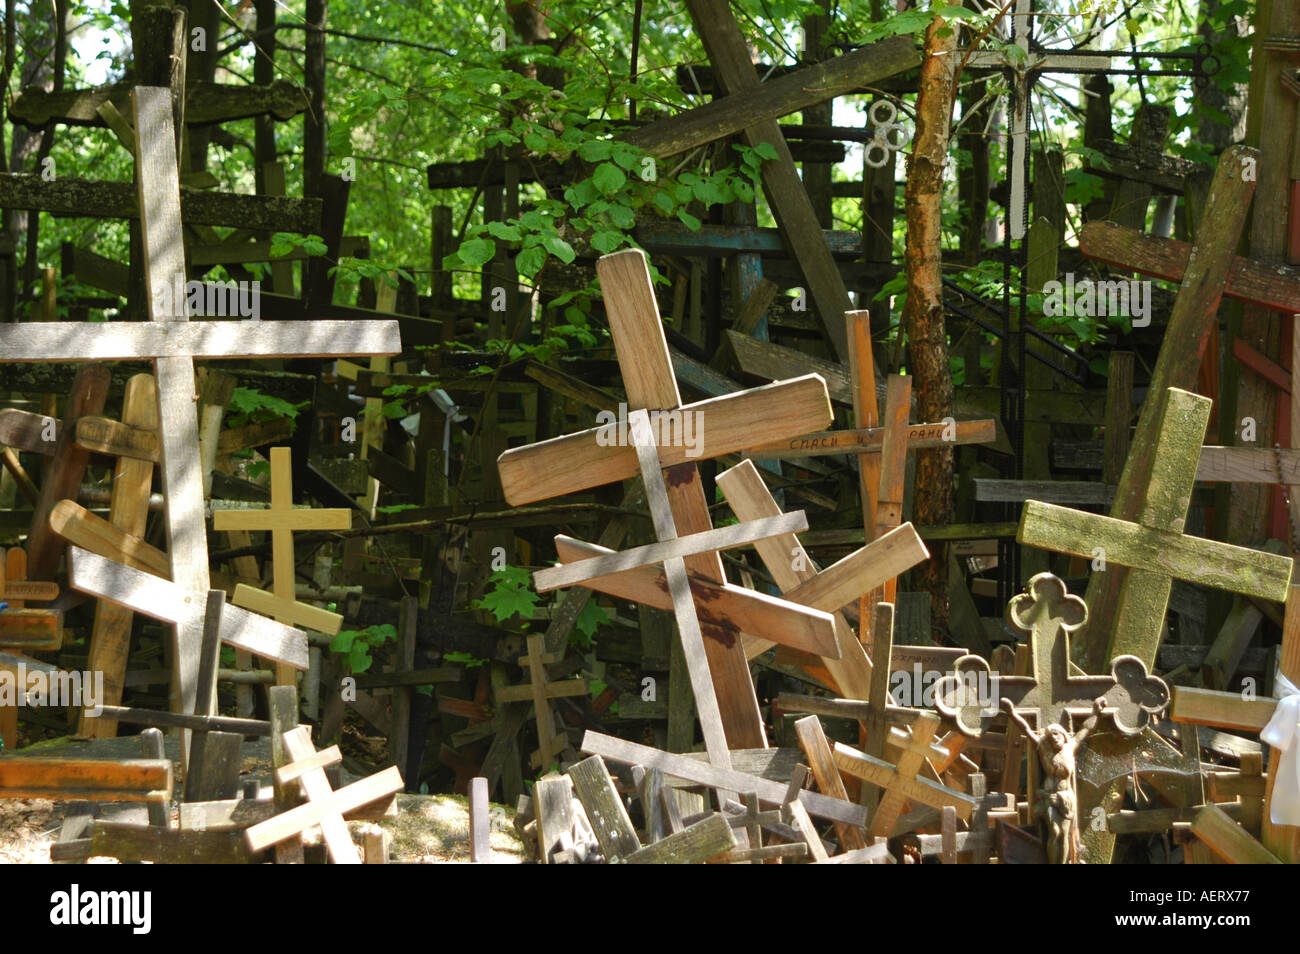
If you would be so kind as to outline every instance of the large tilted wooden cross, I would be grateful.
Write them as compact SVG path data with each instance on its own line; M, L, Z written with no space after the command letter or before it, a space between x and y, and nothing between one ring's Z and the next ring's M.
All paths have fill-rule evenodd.
M1035 721L1039 730L1055 723L1070 728L1069 718L1087 716L1097 698L1106 698L1105 714L1112 716L1119 731L1133 735L1168 705L1169 692L1162 680L1150 675L1143 661L1131 655L1115 658L1110 676L1072 675L1070 668L1068 636L1086 621L1086 607L1082 599L1067 592L1062 581L1048 572L1032 577L1025 592L1012 600L1008 607L1008 617L1015 627L1027 632L1032 671L1026 677L994 674L986 659L970 654L955 661L954 672L942 678L935 686L935 703L940 712L955 719L962 732L977 737L1000 715L1000 699L1010 699L1019 713Z
M519 505L640 475L644 481L659 542L641 551L646 562L662 561L710 759L720 766L729 766L728 748L765 747L766 737L737 627L722 619L702 630L692 587L695 580L725 590L717 537L700 538L714 531L695 461L745 449L752 444L824 428L832 417L823 379L811 375L682 407L644 252L629 251L603 257L597 264L609 321L630 407L655 411L660 439L645 443L646 417L626 440L612 433L611 425L504 452L497 464L506 501ZM645 567L643 563L628 565L609 555L594 558L603 573ZM687 446L685 426L693 428L694 446ZM820 614L830 642L830 618Z
M1285 603L1294 562L1289 558L1183 534L1212 400L1171 387L1165 393L1152 396L1159 404L1150 480L1134 523L1030 500L1023 511L1017 538L1022 543L1132 568L1122 586L1110 640L1111 657L1127 654L1137 656L1148 668L1154 665L1173 578Z
M28 323L0 328L0 360L23 362L83 362L150 359L154 362L159 404L159 435L168 545L174 591L190 608L172 607L165 611L177 625L177 665L182 711L194 712L203 605L210 585L201 466L198 447L194 360L275 357L332 357L344 355L391 355L401 351L396 321L297 321L275 322L221 321L188 322L185 310L164 308L174 282L185 278L184 249L180 221L180 198L169 89L137 86L131 93L139 147L137 181L151 321L143 322L80 323L76 322ZM133 597L148 589L145 581L133 578ZM255 654L277 658L276 653L248 646ZM305 658L305 635L297 634ZM114 598L112 591L94 594ZM143 604L153 604L146 592Z

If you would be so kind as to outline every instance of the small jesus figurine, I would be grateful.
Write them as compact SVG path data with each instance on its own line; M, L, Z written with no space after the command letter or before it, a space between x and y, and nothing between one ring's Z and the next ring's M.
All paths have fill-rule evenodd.
M1053 864L1077 864L1080 847L1076 766L1076 753L1093 729L1105 706L1104 697L1094 700L1092 713L1073 736L1061 725L1051 724L1041 731L1035 731L1015 709L1011 699L1003 698L1000 706L1036 745L1041 768L1041 777L1035 811L1043 823L1048 861Z

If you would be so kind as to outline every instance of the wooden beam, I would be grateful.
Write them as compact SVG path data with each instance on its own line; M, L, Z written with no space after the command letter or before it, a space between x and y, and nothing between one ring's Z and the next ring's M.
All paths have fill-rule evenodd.
M12 757L0 759L0 798L47 798L67 800L168 802L172 794L172 764L170 760L128 760L29 758Z
M879 80L916 67L920 63L915 44L901 36L859 48L845 55L825 60L755 85L754 91L742 96L720 98L691 110L623 134L620 138L658 158L665 158L728 137L765 120L773 120L874 84Z
M749 446L782 438L792 431L803 432L818 430L830 423L832 416L824 381L816 375L805 376L679 407L681 416L689 414L696 422L697 447L689 448L680 443L659 447L661 467L667 468L740 451ZM611 424L506 451L496 460L506 501L514 507L634 477L640 473L636 453L629 440L619 443L618 425ZM782 409L778 416L770 412L775 406Z

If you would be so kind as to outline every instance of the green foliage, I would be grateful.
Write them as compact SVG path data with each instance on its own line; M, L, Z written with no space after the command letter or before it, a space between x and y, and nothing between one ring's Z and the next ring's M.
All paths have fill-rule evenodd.
M533 611L540 601L540 596L531 588L531 573L524 567L507 566L494 572L489 578L483 597L473 603L473 608L489 611L498 623L520 616L526 621L531 619Z
M476 668L481 666L488 662L488 659L476 657L467 652L458 651L455 651L444 654L443 661L450 663L463 665L467 668Z
M342 630L331 640L330 651L348 656L349 669L354 675L363 673L369 670L373 663L372 650L388 642L395 642L397 638L396 628L391 624L376 624L361 630Z
M600 626L610 621L611 615L607 610L597 604L594 598L589 598L576 618L574 626L569 635L568 644L572 647L584 652L590 649L592 645L592 639Z
M227 420L231 428L243 427L248 424L269 422L281 418L286 418L293 422L301 409L307 406L307 402L295 405L281 398L264 394L254 388L236 387L231 398Z

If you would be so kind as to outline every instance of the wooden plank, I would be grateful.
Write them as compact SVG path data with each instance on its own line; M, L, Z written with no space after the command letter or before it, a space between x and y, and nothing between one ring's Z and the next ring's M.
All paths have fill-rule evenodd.
M1196 480L1206 482L1285 484L1292 485L1300 484L1300 450L1217 446L1206 445L1202 449Z
M233 831L181 829L101 820L96 820L89 843L89 856L113 857L124 863L185 864L252 864L263 860L260 854L250 851L240 833Z
M592 756L568 768L567 773L572 780L574 793L584 808L603 855L609 863L624 861L641 848L640 843L622 800L602 759L598 756Z
M163 578L171 575L171 562L168 555L145 541L141 535L130 532L142 525L147 516L147 492L143 497L144 507L139 507L140 495L136 497L137 510L143 510L143 517L134 521L130 529L106 520L71 500L60 501L50 514L49 522L54 532L70 544L107 559L122 563L137 570Z
M1235 864L1281 864L1282 862L1225 813L1219 806L1211 804L1202 808L1197 814L1191 825L1191 831L1213 851L1215 855L1225 862Z
M725 97L624 134L621 139L659 158L664 158L735 134L761 120L776 119L849 92L873 85L876 81L914 67L918 64L915 45L891 38L765 81L750 94L739 97Z
M173 779L171 760L122 760L0 757L0 798L49 798L67 800L84 799L98 801L167 802L171 799Z
M824 431L749 447L744 454L752 460L786 459L847 454L877 453L882 446L884 427L865 427L851 430ZM975 444L992 443L997 439L996 423L993 419L957 421L954 425L936 424L908 424L906 430L907 444L910 449L930 449L960 444ZM943 437L946 430L951 434L950 438Z
M1271 718L1277 706L1277 700L1267 697L1245 700L1240 693L1218 691L1186 686L1173 686L1169 718L1175 722L1192 723L1227 729L1261 731Z
M766 643L759 652L776 643L833 659L841 657L833 618L824 612L729 583L719 585L697 577L691 577L690 584L701 625L740 630L745 636L753 636ZM579 585L661 610L672 610L672 604L664 571L656 566L642 568L585 580ZM556 544L560 559L567 563L592 555L614 553L606 548L558 536Z
M543 864L552 864L552 854L559 848L562 836L570 836L574 823L572 811L572 780L566 776L551 775L538 780L533 789L533 804L536 817L539 861Z
M78 447L94 453L117 457L126 457L154 463L160 461L161 453L156 428L140 427L98 416L87 416L76 420L76 443Z
M59 501L77 496L89 462L89 453L77 447L73 436L77 419L84 415L101 413L106 402L111 376L108 368L101 366L88 366L79 369L71 391L62 427L55 445L53 459L41 481L39 497L32 514L32 528L27 541L27 550L30 576L35 579L52 579L62 557L63 543L49 525L49 515ZM23 326L56 329L65 337L70 334L64 322L52 322Z
M342 755L337 745L333 745L275 769L275 782L280 785L285 785L300 778L308 772L341 763Z
M55 419L42 414L13 408L0 409L0 445L17 448L27 452L37 453L51 458L55 452L60 424Z
M271 734L271 727L268 721L227 716L186 714L131 707L104 705L101 717L132 724L200 730L224 731L246 736L267 736Z
M852 306L837 267L822 236L821 227L777 121L770 119L757 120L742 131L743 140L752 147L765 142L777 151L777 159L763 163L762 172L765 195L790 254L796 258L812 299L835 353L844 361L848 353L845 314ZM688 9L719 83L728 96L744 96L761 86L746 41L726 0L688 0Z
M786 599L830 612L838 610L867 592L884 584L911 567L929 558L929 553L910 521L892 530L795 587L785 592Z
M554 698L582 696L587 694L588 688L585 679L582 678L549 683L546 686L546 698ZM493 695L497 703L533 701L533 693L531 684L521 684L523 685L498 687Z
M233 604L263 615L273 617L288 625L299 626L333 636L339 632L344 619L342 615L295 600L285 601L265 591L241 583L236 585L232 599Z
M831 422L831 411L823 381L813 374L679 407L695 421L696 447L689 448L680 443L660 447L660 463L664 469L743 450L749 446L783 438L789 434L820 430ZM608 425L506 451L498 458L497 465L505 497L511 505L518 506L638 476L637 456L630 444L607 446L617 440L616 425ZM782 408L781 415L771 415L773 406Z
M849 798L838 769L834 761L834 756L819 719L814 714L794 722L797 738L821 793L848 803ZM867 847L867 842L860 827L836 821L835 826L843 848L847 850L857 850Z
M0 650L55 651L63 644L63 620L61 612L38 609L9 609L0 614Z
M581 750L584 754L595 754L623 764L640 764L648 769L657 768L669 775L698 784L729 791L755 791L762 800L780 803L786 791L783 784L674 754L588 730L584 735ZM814 817L861 826L867 821L865 809L842 800L804 790L798 798Z
M1073 507L1108 505L1115 493L1115 487L1102 483L1086 481L1032 481L977 478L973 480L976 501L1022 503L1028 500L1036 500Z
M1141 525L1114 518L1085 513L1031 500L1026 503L1017 539L1022 543L1091 558L1096 548L1104 550L1108 564L1145 568L1202 585L1284 602L1291 577L1292 560L1277 555L1200 538L1167 533L1156 534Z
M1151 235L1107 221L1093 221L1084 225L1079 237L1080 249L1086 257L1130 271L1175 282L1182 282L1194 247L1189 243ZM1260 262L1234 255L1228 265L1224 296L1285 313L1300 312L1300 269L1275 263Z
M89 180L62 176L46 182L39 174L2 173L0 177L0 207L36 209L65 216L128 219L140 218L140 208L152 208L129 183ZM270 196L208 191L188 188L179 192L177 197L183 219L187 225L213 225L271 231L290 231L311 235L320 231L321 199Z
M757 702L743 653L737 654L744 669L744 684L727 678L732 672L718 673L724 680L724 691L720 693L713 680L713 669L696 610L684 559L678 555L664 561L663 568L677 623L681 646L696 703L697 712L710 761L724 769L730 768L729 743L756 734L759 746L766 744L761 719L756 727L749 724L751 715L757 715ZM656 534L661 541L676 539L678 533L673 505L665 483L659 453L653 445L646 411L639 410L632 413L632 438L638 458L647 500ZM707 510L701 518L701 526L710 526ZM723 699L730 709L725 716L722 711ZM717 553L708 553L708 559L718 561ZM733 739L726 734L728 725L732 726ZM739 649L737 641L733 639L731 648ZM690 471L698 479L698 472L691 466Z
M774 517L740 523L658 542L537 571L533 575L534 586L538 593L544 593L598 577L665 562L670 559L746 546L758 540L808 529L805 511L795 511ZM565 537L565 542L581 542Z
M490 863L492 859L490 843L490 809L487 779L480 776L471 780L469 799L470 861L474 863Z
M818 374L824 379L830 399L840 404L852 405L852 385L850 372L844 365L808 354L795 349L750 337L726 330L725 338L738 367L744 374L771 381L784 380L794 374Z
M188 592L174 583L108 560L73 545L69 550L69 583L74 588L117 603L138 612L179 626L194 627L201 632L202 610L192 603ZM309 667L305 633L229 605L223 611L222 640L227 644L299 669Z
M63 322L25 326L22 350L5 356L6 361L30 363L68 361L123 361L157 358L218 357L228 359L276 357L332 358L342 354L357 356L382 356L401 352L397 321L344 322L296 321L205 321L188 323L174 329L160 327L158 323L124 322Z
M738 842L726 816L715 813L702 820L657 842L639 849L627 857L626 864L694 864L703 863L726 853L735 847Z
M90 640L88 668L104 673L103 705L116 705L122 701L133 617L132 610L102 599L96 607ZM146 531L154 466L150 461L120 456L114 466L109 508L109 524L123 532L123 537L141 556L148 553L143 537ZM138 374L128 379L123 396L122 419L124 424L146 431L157 429L158 405L155 381L151 374ZM59 504L51 515L52 528L70 542L112 558L120 550L108 551L107 541L101 550L65 535L70 523L68 514ZM108 718L88 719L83 710L79 732L99 737L116 737L117 721ZM165 577L170 575L170 562L159 552L152 572ZM95 521L87 521L78 525L90 530Z
M893 783L904 797L924 802L935 807L950 805L956 808L961 818L968 819L976 806L976 800L965 794L923 777L896 780L895 766L854 749L841 743L836 743L833 750L837 767L842 771L884 788Z

